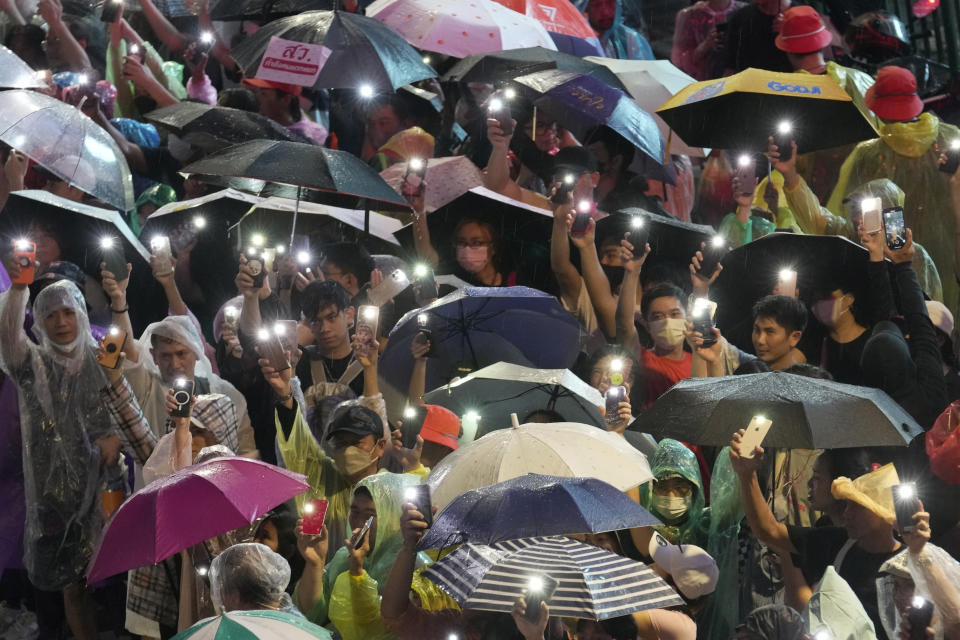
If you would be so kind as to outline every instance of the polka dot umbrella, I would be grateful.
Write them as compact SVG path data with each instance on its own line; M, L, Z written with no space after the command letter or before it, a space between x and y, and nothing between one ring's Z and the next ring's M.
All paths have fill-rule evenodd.
M490 0L378 0L367 8L366 14L388 25L416 48L440 53L460 58L473 54L539 46L556 51L555 45L543 25L538 20L512 10Z

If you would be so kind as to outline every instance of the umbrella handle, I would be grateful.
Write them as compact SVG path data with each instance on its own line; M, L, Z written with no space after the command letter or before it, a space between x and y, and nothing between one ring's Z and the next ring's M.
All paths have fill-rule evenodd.
M519 428L520 424L516 413L511 413L510 416L512 428Z

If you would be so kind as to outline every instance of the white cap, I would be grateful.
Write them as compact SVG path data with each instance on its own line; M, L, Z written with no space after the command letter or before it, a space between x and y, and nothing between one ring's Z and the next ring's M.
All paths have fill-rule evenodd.
M688 600L694 600L714 592L718 580L719 570L715 561L704 549L694 545L673 545L656 532L650 540L649 554L660 567L670 575L681 594Z
M933 325L949 337L952 333L954 326L954 319L952 314L948 308L941 302L931 300L926 302L926 306L929 317Z

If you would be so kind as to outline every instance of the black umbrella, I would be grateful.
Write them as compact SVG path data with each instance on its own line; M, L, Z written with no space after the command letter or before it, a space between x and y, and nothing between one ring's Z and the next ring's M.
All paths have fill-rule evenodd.
M436 76L436 72L423 62L421 55L398 34L378 20L341 11L309 11L297 15L273 21L245 40L232 51L233 57L249 77L255 76L273 37L309 45L322 45L330 50L330 55L322 65L312 86L316 88L346 88L391 93L401 86Z
M200 229L215 227L226 229L234 225L253 207L259 204L262 198L228 188L198 198L170 203L159 208L148 218L142 235L146 238L150 238L150 231L161 229L169 229L185 224L191 224ZM295 192L295 188L290 190Z
M333 9L337 0L220 0L211 11L211 19L221 21L239 21L244 20L256 22L266 22L308 11Z
M664 394L636 420L637 427L659 439L667 437L698 445L719 447L728 444L736 430L745 429L754 415L763 415L773 423L763 443L764 447L822 449L880 446L905 446L923 431L913 418L882 390L780 372L768 372L718 378L692 378L681 381Z
M256 140L233 146L208 156L182 169L182 173L196 175L203 179L209 176L252 179L312 189L311 200L350 209L374 208L384 210L409 211L409 204L388 185L374 170L352 154L313 145L282 141Z
M155 110L143 116L147 121L166 129L190 144L206 152L216 151L232 145L257 139L280 140L312 144L311 140L257 113L226 107L214 106L193 102L179 102L173 105Z
M462 59L443 76L443 81L478 82L494 83L511 80L515 77L545 70L558 69L575 72L594 77L613 87L626 91L626 88L615 74L605 66L590 62L576 56L540 47L531 47L497 52L470 55Z
M655 214L639 208L629 208L614 213L596 222L596 236L598 240L611 236L623 239L626 233L630 232L632 236L626 239L634 244L637 251L642 251L642 247L637 247L637 242L645 238L651 247L650 259L676 259L686 264L701 247L701 243L708 241L717 234L712 227L683 221L667 216Z

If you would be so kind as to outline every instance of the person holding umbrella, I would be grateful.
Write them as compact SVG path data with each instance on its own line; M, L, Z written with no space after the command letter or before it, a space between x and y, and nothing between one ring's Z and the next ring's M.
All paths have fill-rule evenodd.
M300 133L318 145L323 146L328 136L327 130L321 125L310 120L301 110L300 103L303 87L296 85L255 78L248 77L243 80L243 85L253 91L258 100L260 114L282 125L295 132Z

